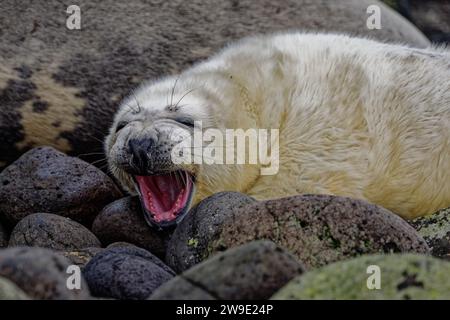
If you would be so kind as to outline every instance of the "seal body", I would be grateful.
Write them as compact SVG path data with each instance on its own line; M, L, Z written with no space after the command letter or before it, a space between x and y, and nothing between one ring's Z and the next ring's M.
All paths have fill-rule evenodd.
M230 128L279 128L279 172L275 175L261 176L259 165L197 165L184 167L195 177L196 191L194 203L216 192L227 190L244 192L258 199L266 199L306 193L339 195L362 199L382 206L407 219L428 214L450 205L450 54L443 49L415 49L405 46L385 44L369 40L338 35L290 33L248 38L228 47L207 61L196 65L181 74L145 84L124 102L117 115L106 144L106 150L112 172L132 191L130 173L116 160L129 151L126 146L129 140L144 136L148 127L157 131L177 124L168 125L166 120L181 116L203 121L203 127ZM125 134L116 133L117 125L127 122ZM150 159L160 153L158 148L146 155ZM181 102L175 108L168 100ZM161 145L167 146L167 138L162 138Z

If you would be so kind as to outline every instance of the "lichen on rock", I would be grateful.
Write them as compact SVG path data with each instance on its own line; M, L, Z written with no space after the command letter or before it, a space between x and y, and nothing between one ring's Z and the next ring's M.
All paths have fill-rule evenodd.
M412 225L425 240L429 246L433 255L445 259L450 260L450 207L439 211L434 214L416 219L411 222Z
M349 299L374 300L383 299L407 300L414 299L450 299L450 263L429 256L409 254L391 254L387 255L372 255L359 257L351 260L338 262L307 273L294 279L274 295L272 299L282 300L287 299L303 300L314 299L330 299L334 300ZM380 289L369 289L367 285L368 279L372 274L367 272L368 266L378 266L380 271Z

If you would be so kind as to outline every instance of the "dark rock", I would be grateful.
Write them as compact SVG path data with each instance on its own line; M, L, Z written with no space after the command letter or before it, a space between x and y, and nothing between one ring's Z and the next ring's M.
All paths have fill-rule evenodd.
M439 43L450 43L450 0L429 0L425 1L421 0L384 0L384 2L389 2L393 7L410 20L426 35L434 42Z
M410 0L412 3L410 9L410 14L409 16L414 23L434 42L441 43L450 43L450 0L429 0L425 1L417 0Z
M208 254L207 249L209 243L217 238L221 231L224 221L228 218L232 216L232 211L238 209L243 206L257 201L246 195L236 192L221 192L202 200L198 205L191 209L189 213L177 227L168 245L166 259L168 265L172 267L175 271L180 272L185 270L202 261Z
M115 242L128 242L151 252L159 257L163 258L166 251L166 244L171 233L169 232L159 232L155 229L151 228L146 222L143 215L138 197L126 197L113 202L106 206L96 218L92 227L93 232L105 246Z
M357 299L362 300L409 300L413 299L422 300L442 299L446 300L450 299L450 263L445 261L428 256L408 254L396 254L392 255L381 255L363 256L350 260L338 262L304 274L294 279L272 297L279 300L291 299L306 300L310 299L341 300ZM380 271L381 290L369 290L367 284L370 276L375 275L373 271L368 272L368 266L378 266Z
M84 269L84 268L89 261L97 254L103 250L102 248L94 247L89 247L91 248L86 248L74 250L70 250L59 252L66 258L71 261L71 263L80 267L80 269Z
M95 167L77 158L67 156L50 147L39 147L29 151L0 173L0 183L2 187L0 191L0 211L12 226L28 215L37 212L46 212L68 217L76 221L89 225L105 205L120 197L121 193L112 180L105 174Z
M117 248L106 249L95 256L90 261L85 267L83 271L85 277L94 296L121 299L143 299L148 297L154 290L174 276L174 272L155 256L143 249L135 247L115 247Z
M149 299L187 299L210 298L230 300L255 300L267 299L294 277L302 273L303 269L293 256L269 241L255 241L219 254L192 268L168 282L155 291Z
M227 218L222 227L220 234L201 246L207 246L205 256L254 240L261 239L271 240L295 255L308 269L318 267L337 261L364 254L383 252L411 252L426 253L430 250L422 237L405 221L396 215L383 208L362 201L348 198L325 195L304 195L260 202L250 204L232 212L232 216ZM172 265L183 265L186 257L176 253L184 251L174 251Z
M9 246L32 246L43 247L58 250L72 250L90 247L100 247L101 243L86 227L68 218L53 214L41 213L37 213L28 216L23 219L16 225L11 234Z
M66 284L68 279L71 274L67 274L67 269L70 263L66 258L48 249L32 247L14 247L0 250L0 276L4 277L15 283L19 287L32 299L54 299L59 300L86 299L90 298L89 290L87 285L83 278L81 280L81 289L68 289Z
M425 240L430 248L432 255L449 260L450 260L450 208L440 210L440 211L432 215L418 218L412 221L411 224Z
M8 243L8 234L4 227L3 227L1 223L0 224L0 248L6 247Z

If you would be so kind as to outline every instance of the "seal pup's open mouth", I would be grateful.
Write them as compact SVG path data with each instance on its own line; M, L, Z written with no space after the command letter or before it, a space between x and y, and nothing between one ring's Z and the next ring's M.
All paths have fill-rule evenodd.
M165 174L161 174L146 176L135 176L136 188L139 194L143 208L145 212L144 216L150 224L161 228L171 226L181 221L188 211L193 197L195 187L192 175L183 169Z

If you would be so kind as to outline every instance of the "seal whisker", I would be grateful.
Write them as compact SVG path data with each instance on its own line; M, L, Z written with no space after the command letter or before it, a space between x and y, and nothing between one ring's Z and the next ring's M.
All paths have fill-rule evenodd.
M96 165L94 164L100 163L104 161L108 161L107 160L105 157L104 159L100 159L89 163L92 165Z
M90 153L78 154L77 157L83 156L98 155L104 155L104 152L94 152Z
M136 101L136 102L138 109L136 112L137 113L141 112L141 107L134 91L132 93L134 98Z
M104 140L102 140L92 135L88 135L88 137L93 139L101 143L102 145L104 142Z
M130 109L130 112L135 113L139 112L137 111L129 104L126 104L124 105Z
M187 184L187 182L184 174L182 174L180 175L183 185L186 186Z
M180 179L180 175L176 173L173 173L173 175L174 175L177 182L178 183L181 181L182 182L182 180L181 180Z
M193 91L198 89L199 88L195 88L191 89L184 94L179 100L176 104L175 107L176 108L178 107L180 102L189 94L193 92Z
M176 88L177 83L181 76L181 74L179 74L176 79L172 88L170 99L170 104L168 105L172 106L174 93Z

